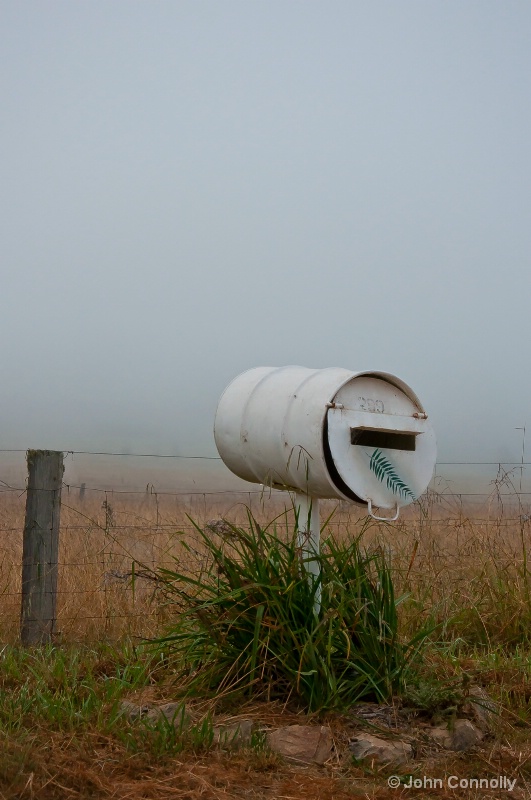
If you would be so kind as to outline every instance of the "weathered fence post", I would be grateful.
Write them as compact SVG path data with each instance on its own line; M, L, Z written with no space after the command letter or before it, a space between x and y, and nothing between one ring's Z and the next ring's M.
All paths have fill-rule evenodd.
M42 450L27 450L28 480L25 523L23 541L21 624L21 640L23 645L43 644L51 641L56 618L56 596L57 584L61 490L64 469L62 452Z

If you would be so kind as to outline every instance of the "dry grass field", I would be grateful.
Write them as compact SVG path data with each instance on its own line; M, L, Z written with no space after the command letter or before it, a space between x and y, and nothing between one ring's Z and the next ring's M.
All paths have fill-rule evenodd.
M293 512L289 496L227 492L176 497L158 494L148 488L144 494L95 490L80 498L79 490L63 490L59 558L57 635L62 642L113 641L127 635L140 637L153 632L164 619L156 599L156 587L145 572L162 566L197 569L196 558L202 544L193 523L201 527L222 519L245 527L249 512L259 523L274 525L280 536L293 529ZM402 621L407 628L409 612L443 623L442 636L454 639L461 635L479 644L517 642L529 627L529 598L528 551L531 533L531 518L519 504L516 495L501 502L495 491L486 502L465 507L458 497L428 492L420 502L404 510L396 523L380 523L367 519L362 507L321 500L322 540L329 534L341 539L361 536L366 547L381 547L392 563L398 595L406 591L412 599ZM0 634L4 643L17 641L20 609L20 586L25 495L14 492L0 493Z
M275 525L280 538L292 529L294 517L287 498L233 493L174 497L148 489L143 495L120 492L62 490L57 626L53 648L25 652L18 646L21 558L25 496L12 491L0 493L0 635L2 643L0 677L0 799L136 798L279 798L290 799L444 797L499 798L500 791L391 789L386 785L389 771L336 760L322 767L294 767L261 748L231 753L198 744L169 752L160 741L146 741L130 748L105 721L115 697L108 685L121 681L123 696L163 700L172 699L172 685L162 668L144 664L136 651L143 639L161 633L172 612L164 605L152 572L162 566L193 571L204 554L197 529L221 518L245 527L249 510L260 523ZM464 506L458 497L430 492L395 523L368 521L362 509L330 502L322 503L323 537L361 538L364 547L381 550L392 567L397 595L407 595L400 607L400 625L405 637L421 623L435 627L424 661L426 695L416 698L426 713L436 713L471 682L482 685L502 709L498 724L480 751L470 754L447 753L434 763L429 754L419 755L414 775L507 774L519 779L512 797L531 797L531 618L529 556L531 520L517 497L501 498L496 484L490 497L473 506ZM234 712L285 724L305 717L297 708L250 705ZM339 714L325 715L339 742L349 726ZM73 700L77 693L85 698L86 717ZM69 695L73 708L57 710Z

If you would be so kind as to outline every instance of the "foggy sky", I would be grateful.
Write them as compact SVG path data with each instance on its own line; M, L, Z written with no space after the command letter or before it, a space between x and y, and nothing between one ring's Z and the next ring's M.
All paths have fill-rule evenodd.
M436 428L440 460L520 460L522 433L514 428L531 424L530 287L531 4L512 0L391 0L265 0L75 0L1 0L0 9L1 317L0 448L102 449L216 455L211 428L219 395L233 377L250 366L296 364L390 371L409 383L420 397Z

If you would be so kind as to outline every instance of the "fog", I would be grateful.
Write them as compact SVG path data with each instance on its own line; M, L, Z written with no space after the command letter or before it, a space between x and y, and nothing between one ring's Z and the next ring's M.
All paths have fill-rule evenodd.
M290 0L240 1L89 0L76 2L1 0L0 5L1 312L0 449L39 448L216 456L211 426L219 396L232 377L253 366L295 364L381 370L397 374L417 392L436 427L440 461L521 461L522 427L531 424L531 375L526 351L530 339L531 5L521 2L403 0L392 2Z

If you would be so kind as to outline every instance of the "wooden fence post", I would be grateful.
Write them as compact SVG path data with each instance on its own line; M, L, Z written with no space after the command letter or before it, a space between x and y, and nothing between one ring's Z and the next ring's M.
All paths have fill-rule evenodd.
M51 641L56 618L56 602L61 494L61 489L64 470L62 452L42 450L27 450L28 480L25 523L23 542L21 625L21 640L23 645L43 644Z

